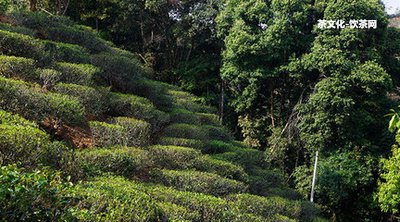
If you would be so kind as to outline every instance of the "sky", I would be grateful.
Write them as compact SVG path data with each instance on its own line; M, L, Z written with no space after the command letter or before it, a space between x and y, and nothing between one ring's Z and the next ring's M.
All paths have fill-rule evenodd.
M383 0L383 3L384 1L386 8L386 12L387 10L388 14L394 14L396 11L396 9L400 9L400 0Z

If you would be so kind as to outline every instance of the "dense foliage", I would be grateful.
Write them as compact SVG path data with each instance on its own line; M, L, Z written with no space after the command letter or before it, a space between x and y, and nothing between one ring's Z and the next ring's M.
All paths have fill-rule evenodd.
M400 201L398 197L400 192L398 134L395 140L390 131L398 131L400 119L398 112L392 109L389 131L384 116L399 101L400 33L394 17L391 23L380 0L214 0L87 0L5 0L0 2L0 165L0 220L87 221L320 221L319 214L334 221L367 221L398 220ZM317 24L322 20L377 20L377 29L320 29ZM316 150L320 154L316 174L315 205L304 201L309 198Z

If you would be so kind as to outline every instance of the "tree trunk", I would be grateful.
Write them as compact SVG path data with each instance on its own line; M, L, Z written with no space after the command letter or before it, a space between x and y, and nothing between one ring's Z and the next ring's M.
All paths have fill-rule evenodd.
M224 84L222 80L221 83L221 96L220 100L221 98L220 103L220 120L221 124L223 124L224 112L224 98L225 100Z
M29 4L30 2L30 10L34 12L35 11L37 11L37 0L30 0Z

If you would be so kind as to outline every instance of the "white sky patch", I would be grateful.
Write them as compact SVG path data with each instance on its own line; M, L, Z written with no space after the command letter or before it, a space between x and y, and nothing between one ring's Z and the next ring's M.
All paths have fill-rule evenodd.
M384 5L385 3L387 13L389 14L393 14L398 10L400 10L400 0L383 0Z

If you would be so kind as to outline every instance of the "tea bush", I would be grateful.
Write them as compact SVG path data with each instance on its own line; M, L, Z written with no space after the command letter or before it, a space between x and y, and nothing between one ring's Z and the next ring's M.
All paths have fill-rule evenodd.
M216 140L229 141L233 140L233 137L227 128L220 126L204 125L205 126L201 126L208 132L208 138L212 140Z
M237 222L242 221L267 221L263 218L249 213L245 213L241 212L239 208L233 204L223 199L219 198L209 195L199 193L195 193L182 191L178 191L172 188L160 186L153 186L151 187L147 187L146 192L150 194L154 198L159 201L168 202L182 206L183 206L189 209L193 212L198 212L201 216L194 221L233 221Z
M204 146L204 144L203 142L199 140L182 138L170 137L161 137L159 141L159 144L162 145L167 145L178 146L194 148L200 150L202 150Z
M9 24L0 22L0 30L9 31L9 32L13 32L34 37L36 33L35 31L26 27L20 26L16 26Z
M38 69L37 72L40 78L40 82L45 89L50 90L54 87L56 83L60 81L61 77L62 74L59 72L55 70L51 69Z
M204 147L203 152L209 154L214 154L223 153L225 152L232 151L233 147L232 144L223 141L217 140L210 140Z
M214 159L209 156L201 156L194 161L193 166L199 171L203 171L213 173L229 179L232 179L247 182L248 178L248 176L242 167L235 165L232 163L220 160L218 160Z
M46 57L43 44L38 40L32 37L25 35L8 31L0 30L0 54L4 54L6 55L24 57L36 59L40 59Z
M196 114L185 109L173 109L170 113L171 118L171 122L175 123L194 124L200 124L200 122L199 118Z
M216 159L225 160L231 162L233 162L241 166L247 171L251 171L255 166L259 166L261 167L266 166L265 158L262 152L258 150L254 149L246 148L247 149L241 148L236 148L232 151L231 151L219 154L211 155Z
M99 68L89 64L78 64L62 62L58 62L55 67L55 70L59 71L62 75L60 81L66 83L72 83L82 85L86 85L88 86L93 85L92 79L94 75L100 71Z
M28 81L37 81L40 79L39 78L36 71L35 70L35 65L34 60L21 57L9 56L0 55L0 75L9 78L14 77L12 78L17 78L22 79Z
M202 154L198 151L191 148L171 146L165 146L158 145L152 146L147 148L155 164L160 167L170 169L187 169L193 167L193 161Z
M194 113L198 116L200 124L205 125L210 125L219 126L221 125L219 120L219 116L215 114L211 113Z
M150 124L142 120L126 117L118 117L113 119L113 123L117 125L121 126L124 128L125 136L127 139L127 144L125 145L132 146L144 146L148 144L150 139L151 133L151 128Z
M274 218L276 214L286 216L292 219L300 221L313 221L314 216L318 211L313 207L311 203L298 201L292 201L285 199L281 197L265 197L257 196L249 194L235 194L229 196L228 199L232 201L242 209L248 212L254 213L268 218Z
M73 207L69 210L75 219L79 221L160 221L164 221L165 215L152 197L140 190L136 184L121 177L109 176L101 176L103 177L98 177L93 180L77 186L74 190L74 195L75 199Z
M77 158L83 169L86 174L91 175L98 175L104 172L110 172L116 175L124 176L128 178L133 178L141 174L146 174L149 169L152 165L152 161L146 151L128 147L116 147L111 149L97 148L84 150L77 153Z
M168 202L160 202L156 204L164 211L169 222L170 221L200 221L201 215L201 213L197 211L193 211L183 206L178 205Z
M27 120L18 115L15 115L11 113L7 112L3 110L0 110L0 124L11 125L27 127L38 128L38 125L35 123Z
M50 117L72 124L81 124L84 120L84 110L79 102L70 97L54 93L46 93L40 92L39 88L35 85L30 85L22 81L9 79L0 77L0 108L10 112L17 113L28 119L41 120Z
M70 199L68 197L68 193L70 193L70 185L62 180L59 173L51 172L47 170L37 170L33 172L26 172L14 166L1 166L0 171L0 221L60 221L67 217L67 212L64 210L68 207Z
M40 157L41 153L47 150L47 148L50 144L49 138L47 134L37 128L29 126L13 125L0 124L0 159L3 164L10 164L18 162L25 166L32 166L38 164Z
M89 123L93 138L94 141L97 146L103 146L107 147L108 146L123 145L127 145L128 141L127 140L125 131L124 127L118 125L105 123L106 122L91 121Z
M151 118L151 114L155 108L154 106L148 99L128 94L114 93L110 93L110 113L114 116L125 116L134 117L140 119L147 119Z
M59 83L55 85L53 90L58 93L68 95L77 98L81 104L85 107L86 114L92 116L100 116L104 114L108 111L108 91L103 88L94 88L86 86L71 84Z
M43 40L42 42L44 45L44 49L48 54L48 59L51 61L61 61L73 63L90 63L90 58L89 60L90 55L87 49L77 45L59 42L56 42L48 40Z
M102 79L100 80L108 86L112 86L113 90L117 90L125 92L130 92L130 89L135 86L135 82L132 82L132 80L136 80L145 75L143 70L139 61L132 60L122 56L114 56L110 54L106 53L96 55L92 56L92 64L102 69L97 78Z
M48 27L44 30L47 32L47 38L54 41L62 42L79 45L88 49L93 53L97 53L111 50L109 43L102 39L98 37L97 33L90 28L86 26L78 25L73 25L71 26Z
M189 139L206 140L208 139L208 131L202 127L200 126L188 124L173 124L165 128L163 137L164 136L169 137L180 137Z
M154 171L152 174L152 179L156 182L162 183L163 185L170 186L180 190L187 191L196 192L215 195L217 196L224 195L231 193L238 193L245 192L247 189L246 185L241 182L229 179L227 179L215 174L195 171L189 170L182 171L166 170L160 171Z

